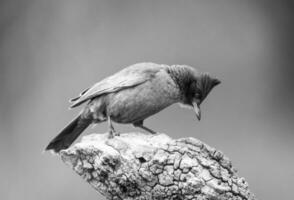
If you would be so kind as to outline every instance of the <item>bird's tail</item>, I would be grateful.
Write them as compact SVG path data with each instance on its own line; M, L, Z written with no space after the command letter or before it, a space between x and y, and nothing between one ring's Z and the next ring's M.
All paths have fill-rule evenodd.
M80 114L78 117L77 117L64 128L48 145L46 148L46 150L52 150L55 152L59 152L60 150L68 148L83 131L90 125L91 121L92 120L88 119L81 118Z

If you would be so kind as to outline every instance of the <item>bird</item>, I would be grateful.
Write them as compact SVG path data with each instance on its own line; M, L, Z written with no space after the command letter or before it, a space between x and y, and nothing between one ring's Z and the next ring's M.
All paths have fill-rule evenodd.
M70 122L48 145L45 150L52 150L57 153L64 149L67 149L88 126L92 124L96 124L107 121L108 123L108 138L119 136L119 132L114 129L113 122L124 124L131 124L135 127L138 127L152 134L157 133L144 125L144 120L171 105L177 103L193 109L199 121L201 117L200 105L215 86L220 84L220 80L205 73L200 72L196 69L188 65L171 65L151 63L139 63L129 66L97 83L81 92L79 96L70 100L71 104L70 108L74 108L86 103L79 115Z

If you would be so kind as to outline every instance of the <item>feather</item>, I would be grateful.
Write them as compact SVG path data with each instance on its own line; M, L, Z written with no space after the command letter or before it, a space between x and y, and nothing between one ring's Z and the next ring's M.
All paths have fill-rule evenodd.
M87 92L90 88L88 88L86 89L80 93L78 97L73 98L68 101L72 103L75 101L76 101Z
M95 84L84 92L80 94L83 94L78 98L73 98L74 102L71 106L71 108L78 106L86 101L104 94L116 92L123 89L136 86L145 82L153 78L157 72L164 68L165 66L152 63L139 63L128 67L109 77L104 79L101 81Z
M221 83L218 79L210 77L211 76L207 73L203 73L200 78L199 87L201 88L202 92L202 100L204 100L211 90L217 85Z

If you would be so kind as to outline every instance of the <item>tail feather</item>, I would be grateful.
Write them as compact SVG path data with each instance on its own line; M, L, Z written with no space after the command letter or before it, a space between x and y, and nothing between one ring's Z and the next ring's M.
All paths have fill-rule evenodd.
M46 150L52 150L56 152L59 152L60 150L68 148L84 130L90 125L91 121L92 120L83 119L79 116L78 116L63 129L48 145L46 148Z

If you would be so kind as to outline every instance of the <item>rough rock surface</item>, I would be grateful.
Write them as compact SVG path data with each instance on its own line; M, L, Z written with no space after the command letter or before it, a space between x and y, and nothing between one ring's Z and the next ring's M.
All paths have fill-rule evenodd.
M60 155L63 161L68 164L97 190L108 199L149 200L157 199L159 200L168 199L187 200L185 199L202 200L251 200L255 199L254 195L249 191L247 182L236 174L236 170L233 169L231 162L223 153L213 148L194 138L186 138L174 140L164 134L151 135L140 133L127 133L117 136L112 139L108 139L108 133L104 134L94 134L86 136L78 143L66 150L61 151Z

